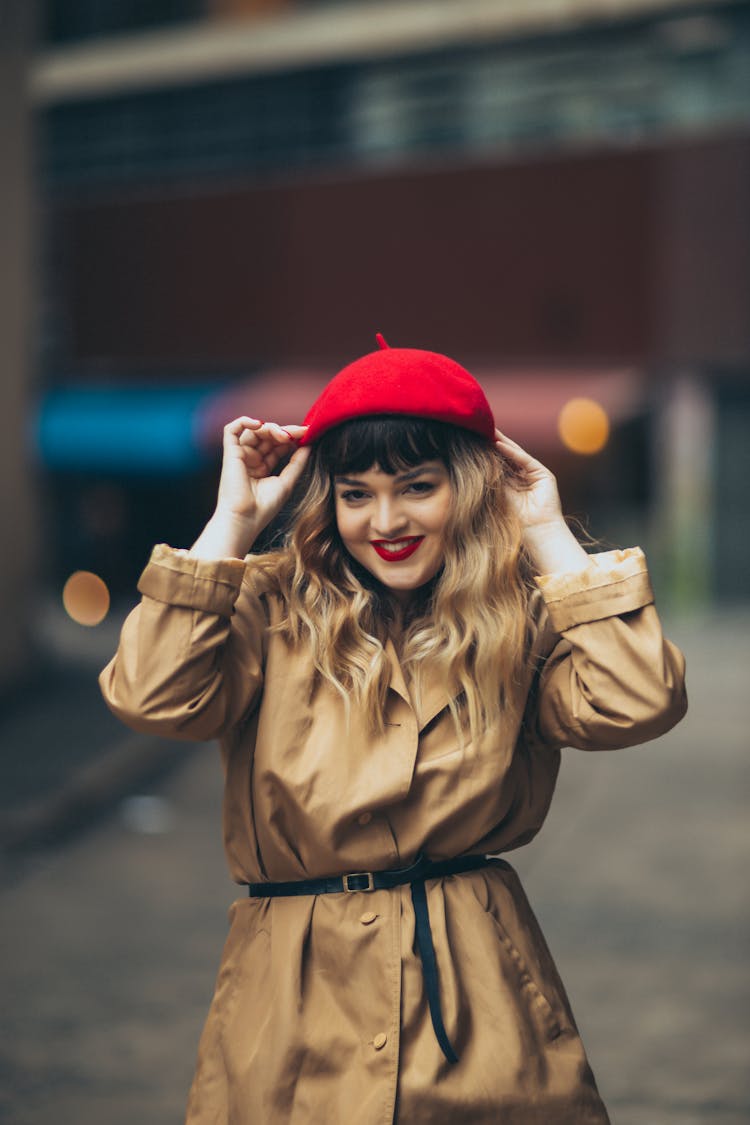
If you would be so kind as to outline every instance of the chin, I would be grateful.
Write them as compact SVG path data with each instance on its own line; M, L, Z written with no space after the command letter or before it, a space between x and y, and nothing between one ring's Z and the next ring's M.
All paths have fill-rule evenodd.
M429 589L436 579L439 572L434 572L427 575L418 577L410 580L408 579L387 582L379 578L380 585L387 591L395 596L416 595Z

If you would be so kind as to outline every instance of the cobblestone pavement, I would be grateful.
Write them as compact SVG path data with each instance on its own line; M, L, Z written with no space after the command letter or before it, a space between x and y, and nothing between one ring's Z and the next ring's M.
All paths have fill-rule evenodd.
M748 612L674 625L670 632L688 652L691 710L685 722L656 744L603 756L566 751L559 787L546 827L533 844L510 858L518 866L569 991L592 1064L615 1125L738 1125L750 1122L750 992L746 960L749 906L750 835L746 815L750 777L745 701L749 691ZM184 764L139 799L126 798L104 819L66 844L8 863L0 896L0 995L0 1120L11 1125L165 1125L181 1121L200 1029L208 1005L225 930L227 906L237 893L226 875L220 841L220 767L213 747L186 748Z

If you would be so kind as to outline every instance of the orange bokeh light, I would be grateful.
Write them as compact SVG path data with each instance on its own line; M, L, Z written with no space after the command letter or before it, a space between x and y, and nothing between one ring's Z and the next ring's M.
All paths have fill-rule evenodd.
M562 408L558 417L558 431L563 444L572 451L579 454L589 455L597 453L603 449L607 442L610 430L609 418L603 407L593 399L585 398L575 398L568 401Z
M110 605L110 594L105 582L96 574L86 571L77 571L70 576L64 586L62 597L64 607L69 616L80 625L95 626L101 623L107 615Z

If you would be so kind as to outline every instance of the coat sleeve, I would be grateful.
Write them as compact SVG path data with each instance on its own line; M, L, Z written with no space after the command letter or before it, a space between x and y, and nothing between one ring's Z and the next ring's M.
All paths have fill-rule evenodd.
M537 650L540 672L534 698L532 728L540 742L555 748L570 746L586 750L613 749L642 743L665 733L681 719L687 708L684 677L684 659L680 651L663 636L643 553L638 547L592 555L590 565L581 573L545 575L534 579L543 600L539 608Z
M143 598L124 622L117 653L98 678L104 699L115 715L133 729L170 738L203 741L218 737L250 712L262 689L265 634L268 623L264 599L255 596L246 577L246 564L240 560L201 560L162 544L155 548L137 586Z

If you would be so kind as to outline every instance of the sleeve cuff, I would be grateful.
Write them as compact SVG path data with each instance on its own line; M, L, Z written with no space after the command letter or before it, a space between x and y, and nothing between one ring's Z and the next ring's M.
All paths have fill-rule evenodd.
M168 604L204 611L229 618L232 614L245 572L245 561L237 559L204 560L190 556L187 551L172 548L165 544L154 546L151 557L138 582L138 589L141 594Z
M644 554L639 547L625 549L599 553L590 557L590 565L583 571L572 573L557 573L536 577L535 581L542 594L548 610L551 627L559 634L574 626L638 610L654 600Z

